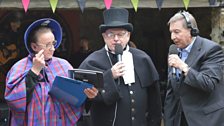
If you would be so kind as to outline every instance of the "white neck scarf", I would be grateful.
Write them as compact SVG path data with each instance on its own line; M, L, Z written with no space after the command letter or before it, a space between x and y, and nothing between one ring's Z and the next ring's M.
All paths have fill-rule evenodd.
M135 83L135 75L134 70L133 57L132 53L129 51L129 47L128 44L126 48L123 52L122 59L122 61L125 65L125 74L123 75L124 83L127 84L131 84ZM106 44L105 46L105 49L108 51L109 50Z

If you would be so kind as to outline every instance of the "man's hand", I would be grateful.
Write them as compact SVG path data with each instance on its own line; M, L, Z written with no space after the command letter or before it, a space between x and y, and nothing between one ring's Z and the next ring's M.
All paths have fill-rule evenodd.
M33 65L31 69L36 75L39 75L40 72L45 66L44 53L43 55L44 50L43 49L37 53L33 59Z
M111 69L114 80L115 79L117 79L119 77L124 75L125 73L125 66L123 62L117 62L114 66L113 65Z
M184 72L184 73L186 76L189 70L189 68L187 64L179 58L179 56L175 54L171 54L170 56L169 54L168 61L168 65L172 67L174 67Z
M87 97L91 99L96 97L98 93L98 90L94 87L92 88L86 88L84 91L84 92L87 96Z

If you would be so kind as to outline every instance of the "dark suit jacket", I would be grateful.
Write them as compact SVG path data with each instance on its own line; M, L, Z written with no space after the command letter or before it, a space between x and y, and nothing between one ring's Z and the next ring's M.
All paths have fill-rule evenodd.
M189 126L224 126L224 82L223 78L224 64L224 54L222 48L216 43L206 39L198 36L195 41L190 52L188 57L185 62L187 63L190 69L186 77L182 75L178 82L174 77L171 76L171 68L169 68L167 91L164 108L165 114L165 126L180 126L181 113L184 112L185 117L187 122Z

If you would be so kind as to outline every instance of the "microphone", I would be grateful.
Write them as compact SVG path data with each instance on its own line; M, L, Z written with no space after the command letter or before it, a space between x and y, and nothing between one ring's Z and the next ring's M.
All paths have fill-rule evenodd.
M115 54L117 55L117 59L118 61L122 61L123 48L121 44L116 44L115 47Z
M172 44L169 48L169 55L172 54L177 54L178 56L178 52L179 53L175 44ZM174 74L175 76L176 72L176 68L172 67L172 74Z

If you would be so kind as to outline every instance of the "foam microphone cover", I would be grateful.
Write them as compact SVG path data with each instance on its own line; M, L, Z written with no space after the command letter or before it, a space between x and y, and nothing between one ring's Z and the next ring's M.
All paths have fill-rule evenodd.
M179 53L177 49L177 46L174 44L172 44L169 48L169 55L172 54L178 54Z
M116 44L115 47L115 53L117 56L118 61L121 61L122 60L123 48L121 44Z
M169 55L173 54L177 54L178 56L179 51L178 53L177 46L174 44L172 44L169 48ZM176 73L176 68L172 67L172 74L175 75Z
M116 44L115 47L115 53L116 55L120 54L121 56L123 53L123 48L121 44Z

